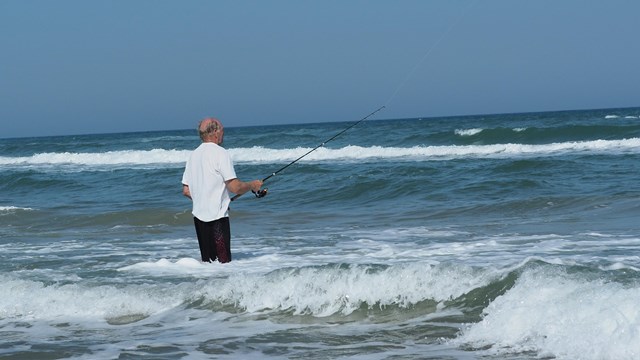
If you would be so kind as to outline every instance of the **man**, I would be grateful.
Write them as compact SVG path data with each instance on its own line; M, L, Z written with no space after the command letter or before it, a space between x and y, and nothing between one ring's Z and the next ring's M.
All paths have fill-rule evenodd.
M236 176L232 161L227 151L219 145L223 144L224 130L220 120L213 118L206 118L199 123L198 130L202 143L191 154L187 162L182 181L184 195L192 200L194 221L201 255L202 262L211 262L217 260L222 263L231 262L230 239L230 227L228 209L231 201L229 191L236 194L243 194L250 190L259 192L262 185L261 179L248 182L240 181Z

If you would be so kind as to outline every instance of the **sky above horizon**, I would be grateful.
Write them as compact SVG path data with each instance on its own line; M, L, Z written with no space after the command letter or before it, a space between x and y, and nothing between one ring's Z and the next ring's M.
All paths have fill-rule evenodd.
M387 107L374 118L386 119L640 106L640 57L639 26L640 0L587 1L583 0L402 0L394 1L366 0L178 1L156 0L118 1L48 0L1 0L0 5L0 138L98 133L190 129L205 116L218 116L227 127L238 126L359 120L382 105Z

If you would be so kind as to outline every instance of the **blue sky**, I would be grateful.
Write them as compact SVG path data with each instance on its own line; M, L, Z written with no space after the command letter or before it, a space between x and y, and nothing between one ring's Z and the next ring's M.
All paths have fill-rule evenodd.
M192 128L204 116L217 116L228 126L357 120L384 104L387 108L375 116L379 119L640 106L640 20L640 0L430 0L365 1L347 0L197 1L135 0L131 1L1 0L0 11L0 137L13 137L179 129Z

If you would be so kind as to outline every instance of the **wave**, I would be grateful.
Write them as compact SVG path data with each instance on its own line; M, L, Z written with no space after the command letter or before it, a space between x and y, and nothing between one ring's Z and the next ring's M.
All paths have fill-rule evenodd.
M640 288L609 281L597 277L590 279L549 265L525 270L509 290L492 301L484 310L480 321L467 326L452 343L480 351L492 357L532 352L551 355L555 358L609 359L633 359L640 353L640 310L637 306L637 300L640 295Z
M28 208L12 206L0 206L0 213L5 212L24 211L29 211L33 210L32 208Z
M169 282L153 282L153 285L143 283L120 286L110 285L92 285L81 280L64 284L14 278L10 275L0 275L0 291L6 295L0 302L0 318L15 318L50 319L81 316L96 320L137 315L150 316L181 305L215 310L230 309L234 312L251 313L269 312L274 314L307 315L319 318L336 315L349 315L357 312L388 307L406 309L425 302L442 303L461 296L476 288L483 288L490 285L500 273L492 270L479 270L468 267L439 266L422 264L385 265L358 265L332 264L281 269L266 273L256 273L233 271L234 265L206 264L191 258L183 258L174 262L166 259L155 262L144 262L120 268L120 272L153 272L160 274L199 273L202 280L177 283Z
M457 129L453 132L457 135L464 136L473 136L485 130L483 129L478 128L474 128L472 129Z
M356 146L347 146L335 149L319 148L300 161L320 162L333 161L342 162L403 159L410 161L421 161L463 158L495 158L549 156L576 153L596 154L609 153L637 153L640 149L640 137L618 140L603 140L563 142L544 144L520 144L516 143L480 145L414 146L410 147ZM24 157L0 157L0 166L67 166L71 167L84 166L94 167L105 166L137 167L152 165L168 165L183 166L192 150L176 150L154 149L149 151L135 150L111 151L100 153L42 153ZM243 164L283 163L294 160L312 149L300 147L287 149L276 149L260 147L229 149L231 156L236 163Z
M465 137L472 136L479 134L483 132L503 132L507 133L511 132L518 133L528 130L526 127L517 127L519 128L507 129L485 129L481 128L461 129L456 129L454 132L456 135Z
M619 115L612 114L604 116L606 117L604 118L608 120L615 119L621 119L619 118L628 119L636 119L640 118L640 116L632 115Z
M182 300L179 296L174 296L168 288L164 291L154 286L146 286L134 285L121 288L110 285L92 287L75 284L49 284L39 281L16 279L4 275L0 279L0 288L5 295L0 302L0 319L13 318L20 318L26 320L48 320L61 319L92 320L101 319L106 320L128 318L142 318L180 305Z
M254 313L266 311L296 315L308 315L321 318L336 315L349 315L363 310L388 307L406 309L427 301L437 303L461 296L475 288L487 286L495 279L496 273L491 270L477 270L467 267L434 266L423 264L411 264L387 266L377 265L357 265L336 264L330 265L299 267L277 270L264 274L232 271L224 281L210 281L194 292L191 301L207 308L222 308L233 306L239 311ZM163 259L156 262L140 263L121 268L119 271L149 272L174 274L178 273L189 274L197 271L201 274L209 269L219 275L218 264L204 264L192 259L180 259L176 263Z
M24 207L8 206L0 206L0 216L11 215L22 212L30 212L34 210L33 208Z
M24 157L0 157L0 165L87 165L91 166L114 165L140 165L153 164L184 163L188 157L190 151L186 150L176 150L154 149L152 150L134 150L112 151L93 153L72 153L68 152L54 153L40 153Z
M465 129L460 127L454 131L452 137L450 132L440 132L436 136L428 135L433 141L444 141L444 145L448 143L459 145L480 145L512 143L534 144L538 145L561 142L582 142L598 140L615 140L635 138L640 137L640 125L636 122L626 121L624 125L619 122L612 124L567 124L546 126L542 123L534 124L522 124L530 126L512 127L488 127L484 128L472 127Z
M47 320L63 319L67 321L82 320L106 321L112 323L134 321L169 311L179 312L191 309L242 314L266 314L291 321L291 317L309 316L320 319L368 318L377 321L396 321L398 317L425 316L451 323L453 318L465 324L451 343L495 356L512 353L535 352L561 358L575 358L577 354L586 359L629 358L640 351L640 309L636 306L640 291L636 274L634 280L620 281L616 277L629 277L628 271L598 271L594 269L532 261L504 270L447 264L429 265L422 263L387 265L355 265L337 264L279 269L268 273L233 272L233 265L204 264L192 259L180 259L175 262L164 259L156 262L138 263L118 270L125 272L170 269L172 273L178 268L186 272L201 272L200 280L176 283L131 284L125 286L51 283L13 278L9 275L0 276L0 289L5 296L0 301L0 319Z
M492 358L517 357L526 353L530 357L598 359L633 359L640 351L640 309L636 306L640 291L637 279L626 282L616 281L616 276L628 276L627 271L598 271L594 269L532 261L504 270L445 264L350 265L342 264L287 268L266 273L232 272L234 264L204 264L192 259L164 260L136 264L119 271L138 271L148 269L176 268L196 272L210 268L195 281L104 285L79 281L66 284L20 279L8 274L0 276L0 290L5 295L0 300L0 321L32 323L40 321L65 324L88 323L128 324L154 317L169 319L210 319L213 315L269 318L276 323L322 322L336 324L364 319L369 323L380 324L415 320L425 324L438 324L444 337L439 341Z

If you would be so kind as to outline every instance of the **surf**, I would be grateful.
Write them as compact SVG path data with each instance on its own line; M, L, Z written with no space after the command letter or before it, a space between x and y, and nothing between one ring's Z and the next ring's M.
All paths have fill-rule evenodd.
M320 148L299 162L349 162L389 160L423 161L474 158L498 158L543 157L568 154L634 154L640 152L640 137L617 140L599 140L562 142L543 144L527 144L515 143L480 145L457 145L439 146L419 145L408 147L366 146L350 145L338 148ZM100 153L41 153L23 157L0 157L0 167L8 168L18 166L31 168L61 166L71 170L75 168L126 167L137 168L170 166L175 167L184 166L190 150L162 149L134 150L111 151ZM247 148L230 148L229 151L235 163L251 165L260 164L277 164L293 160L312 149L301 147L280 149L257 146Z

